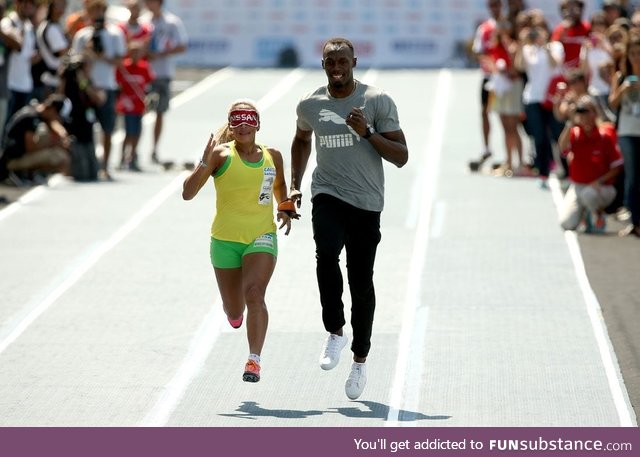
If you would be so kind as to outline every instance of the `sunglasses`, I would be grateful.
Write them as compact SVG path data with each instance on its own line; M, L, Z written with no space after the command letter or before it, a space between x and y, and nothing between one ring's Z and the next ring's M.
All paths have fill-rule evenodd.
M576 108L575 112L578 113L583 114L588 113L593 111L590 108L582 106L580 106Z

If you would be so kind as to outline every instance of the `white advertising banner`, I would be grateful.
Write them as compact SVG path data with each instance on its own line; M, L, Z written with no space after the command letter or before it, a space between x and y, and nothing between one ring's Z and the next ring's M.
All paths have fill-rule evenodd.
M487 17L486 0L165 0L165 7L183 20L190 39L189 51L179 58L180 64L199 66L277 66L284 49L293 49L301 66L316 67L320 64L322 43L331 36L344 36L354 42L360 65L382 67L434 67L452 64L464 43L472 38L477 24ZM544 10L552 27L559 21L559 0L529 0L526 5ZM587 2L586 20L594 8L593 4L600 5L600 1Z

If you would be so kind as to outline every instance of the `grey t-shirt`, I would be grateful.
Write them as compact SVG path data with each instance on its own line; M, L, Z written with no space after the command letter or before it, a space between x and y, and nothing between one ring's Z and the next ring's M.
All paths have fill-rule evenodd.
M163 52L180 45L188 46L188 38L185 26L179 17L171 13L164 11L161 16L154 18L149 12L141 17L141 22L147 23L152 26L152 33L150 47L151 51L156 52ZM174 60L175 56L169 56L159 57L151 61L152 68L157 79L173 79L176 65Z
M357 81L355 91L347 98L335 98L330 95L326 86L318 89L302 98L297 107L297 125L301 130L314 132L317 157L317 167L313 172L311 189L312 198L319 194L329 194L358 208L370 211L382 211L384 204L384 177L382 159L368 141L359 135L347 125L345 120L354 106L363 109L368 123L374 126L375 130L382 133L400 130L397 108L391 97L380 89Z

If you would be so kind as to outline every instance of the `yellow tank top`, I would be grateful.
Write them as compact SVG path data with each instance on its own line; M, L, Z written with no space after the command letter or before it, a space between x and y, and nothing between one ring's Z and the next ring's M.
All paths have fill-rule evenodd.
M276 175L276 170L273 159L265 146L259 145L262 152L262 158L259 162L251 163L243 161L236 151L235 142L229 142L230 153L222 168L214 175L214 184L216 192L216 214L211 227L211 236L220 240L239 242L248 244L263 234L276 231L273 207L273 191Z

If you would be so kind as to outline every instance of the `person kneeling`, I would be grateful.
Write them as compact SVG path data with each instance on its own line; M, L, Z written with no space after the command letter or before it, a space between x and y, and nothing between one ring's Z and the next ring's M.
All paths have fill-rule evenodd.
M615 128L610 123L600 122L596 105L588 95L579 99L571 116L559 138L559 149L568 151L570 185L565 195L560 217L561 227L566 230L576 230L583 220L585 224L585 231L589 233L604 233L606 225L604 210L615 199L616 191L613 182L623 167L623 159L617 144Z
M70 138L60 119L71 109L69 101L63 96L54 94L50 96L44 101L34 106L29 105L24 107L14 114L7 123L3 140L3 153L0 159L0 173L5 177L13 174L25 178L32 178L39 173L46 174L56 172L68 174L70 162L69 148L70 144Z

